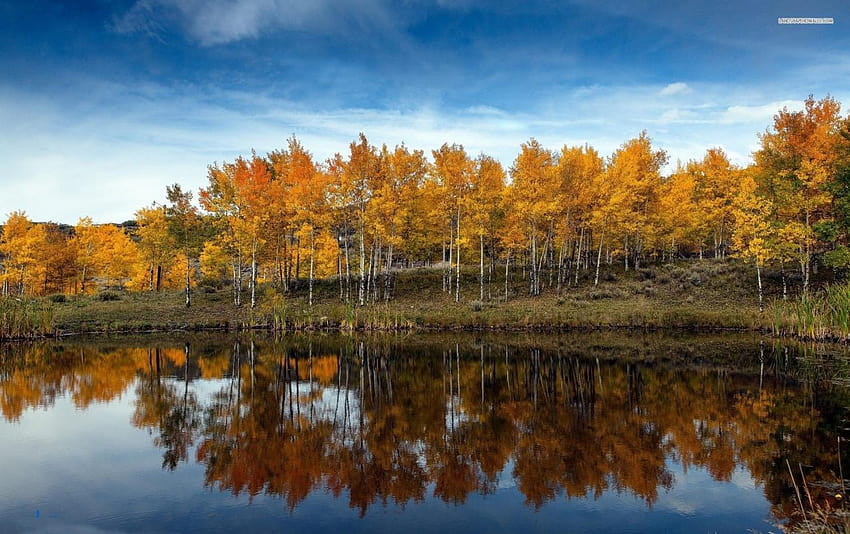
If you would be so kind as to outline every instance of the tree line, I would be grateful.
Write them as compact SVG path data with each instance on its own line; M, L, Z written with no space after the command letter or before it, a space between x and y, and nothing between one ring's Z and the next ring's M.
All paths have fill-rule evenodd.
M341 300L358 305L393 299L394 275L402 267L425 266L442 269L442 289L459 301L462 284L477 284L481 300L508 298L508 281L520 271L532 296L550 288L560 291L577 284L584 271L598 284L601 264L621 263L626 271L650 262L686 257L741 257L755 266L761 304L761 271L767 264L799 279L805 292L818 265L844 270L850 263L850 117L841 117L840 104L829 96L817 101L810 95L800 111L780 110L764 134L750 166L734 166L722 148L710 148L701 159L680 163L667 175L668 153L655 147L646 132L626 141L607 158L589 145L549 149L533 138L523 144L509 169L488 154L470 155L462 145L445 143L429 155L404 145L376 147L362 134L342 153L320 162L294 136L280 149L208 166L208 184L195 194L176 184L167 188L167 202L138 209L133 228L95 224L83 217L70 232L53 223L32 223L22 211L9 214L0 237L0 284L3 296L93 292L99 287L154 291L182 286L189 306L192 286L200 282L231 286L234 305L257 305L257 285L267 281L284 293L304 286L308 303L313 304L315 279L335 278ZM498 269L504 269L504 290L493 285Z

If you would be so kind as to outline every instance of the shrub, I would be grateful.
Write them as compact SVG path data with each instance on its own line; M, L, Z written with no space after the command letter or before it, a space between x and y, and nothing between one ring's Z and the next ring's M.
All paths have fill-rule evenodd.
M117 301L121 299L121 295L119 293L112 291L104 291L97 294L95 298L99 301Z
M656 276L654 270L647 268L640 268L637 272L638 276L640 280L647 280L654 279Z
M214 277L205 276L198 282L198 286L203 292L210 293L222 288L223 284L221 280ZM208 291L211 289L213 291Z
M63 294L54 294L47 297L50 302L57 303L65 303L67 299L65 295Z
M471 309L475 312L481 312L484 306L482 302L478 300L475 300L470 303Z

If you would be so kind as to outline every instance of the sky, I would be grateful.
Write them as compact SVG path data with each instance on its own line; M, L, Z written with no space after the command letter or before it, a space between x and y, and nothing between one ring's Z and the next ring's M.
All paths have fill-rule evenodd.
M830 94L850 109L850 4L845 0L715 0L707 2L607 0L101 0L68 2L0 0L0 217L21 209L33 220L73 224L84 215L102 223L130 220L137 209L164 201L166 185L177 183L196 192L207 183L207 165L284 147L294 134L319 161L342 152L362 131L375 146L404 144L427 153L446 142L462 144L472 156L485 152L510 167L522 143L533 137L550 149L589 143L606 156L643 130L674 162L700 158L708 147L722 147L734 163L746 166L777 111L799 109L809 93L818 99ZM778 24L779 17L832 17L833 24L807 25Z

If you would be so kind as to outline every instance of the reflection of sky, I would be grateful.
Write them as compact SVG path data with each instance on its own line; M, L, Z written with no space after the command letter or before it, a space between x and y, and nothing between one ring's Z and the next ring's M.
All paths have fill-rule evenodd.
M281 499L262 495L250 502L246 496L234 497L228 492L204 487L204 466L194 462L195 452L190 450L188 463L181 463L173 473L162 469L162 450L154 446L147 430L134 428L130 422L134 408L134 394L126 394L109 403L93 404L86 410L77 410L67 397L58 398L52 408L25 411L17 423L0 422L0 456L3 470L0 485L0 516L4 521L3 532L183 532L218 530L310 532L373 532L377 531L490 532L604 532L614 529L620 532L683 532L768 530L769 505L747 471L736 469L730 482L717 482L703 469L691 465L687 470L668 456L667 466L675 479L671 491L660 489L658 499L651 508L629 492L606 492L598 499L568 499L562 494L536 511L527 505L514 480L512 460L499 474L494 495L469 495L465 504L459 507L433 498L403 507L374 505L361 520L349 506L347 492L336 499L322 491L315 492L290 513ZM189 385L203 403L228 384L228 380L198 381ZM326 387L316 405L317 412L332 414L336 404L336 390ZM349 399L356 415L357 397ZM302 383L302 394L309 389Z

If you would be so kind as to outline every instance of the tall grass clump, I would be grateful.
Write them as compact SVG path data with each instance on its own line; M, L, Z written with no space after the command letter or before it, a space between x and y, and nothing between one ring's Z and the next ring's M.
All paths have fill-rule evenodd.
M795 300L774 302L771 306L772 331L777 335L786 335L815 340L829 340L846 342L850 341L850 282L826 287L823 291L815 293L805 293Z
M0 301L0 339L20 339L42 337L52 334L53 330L53 310L48 304L32 300L3 297Z
M827 299L829 308L830 322L834 331L845 341L850 339L850 283L827 287Z

